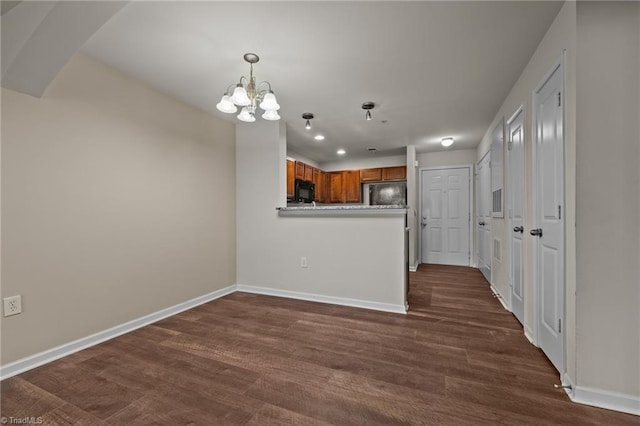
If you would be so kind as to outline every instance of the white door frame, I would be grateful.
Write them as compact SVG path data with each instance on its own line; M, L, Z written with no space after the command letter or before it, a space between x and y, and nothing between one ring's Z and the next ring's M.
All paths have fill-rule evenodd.
M475 257L474 259L475 267L480 268L478 260L479 252L480 251L479 230L477 223L477 216L479 209L480 201L479 201L481 194L479 194L480 184L480 178L478 170L478 165L488 157L489 176L490 174L491 151L489 148L475 164L476 169L474 174L476 187L475 188L475 192L476 202L474 210L472 213L473 219L473 227L475 238ZM489 276L488 280L491 287L491 281L492 251L493 246L492 241L489 241L489 257L488 261L489 271ZM490 196L491 195L490 180L490 176L489 179L489 186L488 190ZM490 236L494 235L492 229L490 229ZM491 212L488 220L492 221ZM494 225L490 222L490 226ZM490 203L490 201L484 200Z
M469 168L469 219L468 223L469 229L469 266L472 266L473 253L471 219L474 214L473 201L473 175L474 169L473 165L465 164L467 165L438 166L440 167L420 167L419 170L418 188L419 200L418 212L419 218L418 223L419 231L418 236L419 242L418 259L420 264L422 261L422 253L423 249L422 236L422 206L423 202L422 197L422 171L455 169L464 168Z
M566 50L563 50L560 58L555 61L532 92L532 109L531 138L532 154L531 158L532 174L532 194L534 202L533 221L535 227L539 221L537 209L538 201L537 188L537 149L536 145L537 139L537 132L536 128L537 118L536 108L537 94L543 87L555 71L560 67L562 93L564 98L566 83ZM539 327L540 287L538 279L538 271L539 263L538 254L536 248L537 241L531 238L530 243L533 261L533 269L532 274L534 291L533 292L533 328L532 343L539 347ZM561 219L563 223L563 252L562 257L564 265L563 270L563 289L564 293L563 302L562 322L566 327L566 252L565 248L566 242L566 224L565 220L566 214L563 214ZM562 165L563 173L562 178L563 196L563 206L566 206L565 165L565 132L563 128L562 135L562 150L563 154ZM567 344L566 339L567 333L563 333L564 339L563 350L564 368L566 371L566 350ZM566 125L565 99L562 99L562 113L563 127ZM564 372L560 372L560 377L562 377ZM525 233L529 230L525 229Z
M520 104L513 114L506 121L507 137L505 141L507 145L507 156L505 163L507 172L506 187L507 202L504 209L508 209L506 217L508 226L507 233L513 232L512 216L511 209L512 192L513 190L510 179L512 171L510 167L511 155L508 146L510 142L510 134L509 129L511 124L521 112L523 115L523 133L524 131L524 121L526 118L526 112L524 108L524 104ZM511 262L514 260L511 258L512 248L512 240L509 236L507 239L508 266L508 278L511 283L513 278L511 275L512 267ZM512 312L512 290L510 289L507 302L508 311ZM522 170L524 191L526 191L526 170ZM526 160L526 155L523 155L523 167ZM523 252L523 268L526 260ZM523 194L523 202L526 201L526 194ZM526 226L524 219L522 226ZM526 241L525 234L522 239ZM523 205L523 213L526 209ZM523 317L523 328L525 322Z

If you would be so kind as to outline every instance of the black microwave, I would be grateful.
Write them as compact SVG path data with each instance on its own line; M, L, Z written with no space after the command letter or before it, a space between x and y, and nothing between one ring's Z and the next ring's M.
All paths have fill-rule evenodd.
M313 182L300 179L295 179L295 190L294 201L306 203L310 203L315 201L315 186Z

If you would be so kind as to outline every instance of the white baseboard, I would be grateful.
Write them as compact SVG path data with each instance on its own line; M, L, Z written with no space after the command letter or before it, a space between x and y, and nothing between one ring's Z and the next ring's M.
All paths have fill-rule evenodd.
M506 310L510 312L511 312L510 308L507 305L504 300L504 298L496 288L491 284L490 283L490 287L491 291L498 297L496 297L500 302L504 308Z
M564 388L565 391L569 397L572 401L574 400L574 396L575 386L573 382L569 376L568 373L564 372L566 373L560 375L561 383L562 385L566 386L570 386L570 388Z
M190 300L155 312L111 328L71 342L56 347L28 357L9 363L0 367L0 381L69 355L145 326L151 324L160 320L229 294L236 291L236 286L233 285Z
M407 310L405 304L392 304L346 298L329 296L278 289L256 286L237 284L237 291L251 293L288 298L316 302L362 308L388 312L406 314Z
M534 338L533 337L533 331L526 326L524 326L524 333L525 337L529 340L531 344L537 347L538 347Z
M417 262L413 265L410 265L409 267L409 271L412 272L416 272L419 266L420 262L419 261L415 261Z
M640 416L640 397L636 396L593 388L578 386L576 387L565 372L562 379L564 385L570 385L572 389L565 389L571 400L576 403L617 411Z

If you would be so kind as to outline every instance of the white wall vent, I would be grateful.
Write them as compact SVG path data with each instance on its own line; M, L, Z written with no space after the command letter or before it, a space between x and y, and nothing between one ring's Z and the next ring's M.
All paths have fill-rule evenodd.
M502 207L503 203L502 198L502 188L493 191L492 196L493 194L492 207L493 205L492 211L494 214L494 218L496 212L502 212Z

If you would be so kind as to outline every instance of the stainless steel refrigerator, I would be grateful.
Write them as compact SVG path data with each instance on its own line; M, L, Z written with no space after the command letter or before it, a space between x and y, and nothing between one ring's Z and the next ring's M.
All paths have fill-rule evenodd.
M383 183L368 184L369 205L395 205L406 206L406 182L387 182Z

